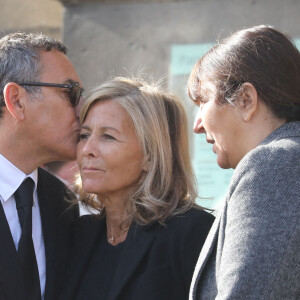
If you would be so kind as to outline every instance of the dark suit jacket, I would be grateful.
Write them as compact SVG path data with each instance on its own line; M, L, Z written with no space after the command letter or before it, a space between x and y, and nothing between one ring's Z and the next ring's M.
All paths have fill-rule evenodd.
M119 266L114 275L109 297L101 300L169 300L183 300L188 298L188 293L192 276L198 255L214 219L213 215L198 209L192 209L185 213L171 218L166 221L166 227L156 224L149 226L140 226L134 223L131 226L119 262ZM85 273L89 271L89 262L93 255L98 255L94 251L101 235L106 235L105 219L100 220L92 216L83 216L74 227L74 238L71 255L63 290L59 299L67 300L80 299L76 296L81 286L81 281ZM100 299L99 295L94 295L93 299ZM95 273L95 283L99 275Z
M54 294L59 282L61 281L65 268L65 263L70 241L70 234L71 224L78 215L78 207L67 209L70 205L65 200L70 194L64 184L56 178L44 170L39 167L38 174L38 184L37 188L41 217L43 234L45 247L46 265L46 275L45 300L55 299ZM17 253L5 215L1 204L0 207L0 300L29 300L23 298L22 291L19 286L19 272L17 260Z

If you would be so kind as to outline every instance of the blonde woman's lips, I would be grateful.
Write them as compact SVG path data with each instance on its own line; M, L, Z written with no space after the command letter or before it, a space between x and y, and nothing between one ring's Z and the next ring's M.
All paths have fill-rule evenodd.
M82 167L82 172L86 173L99 172L103 172L104 170L92 167L84 167L83 169Z

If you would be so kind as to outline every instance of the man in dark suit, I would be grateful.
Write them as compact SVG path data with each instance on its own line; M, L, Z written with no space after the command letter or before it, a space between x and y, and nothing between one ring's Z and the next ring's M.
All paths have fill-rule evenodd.
M51 161L68 160L75 160L75 147L79 133L78 112L80 104L83 100L83 91L77 73L66 55L67 49L62 43L43 35L17 33L3 37L0 41L0 187L0 299L20 300L53 299L63 273L68 249L69 232L72 222L78 215L78 208L68 209L69 204L65 201L71 194L63 183L38 166ZM21 215L26 209L19 207L17 192L26 181L30 181L31 190L30 222L24 221L30 217ZM21 257L28 257L29 249L28 235L31 242L31 250L35 268L31 268ZM30 224L30 235L27 234L25 246L20 246L25 234L25 227ZM34 294L30 289L38 290L35 297L29 296ZM20 254L22 248L25 254Z

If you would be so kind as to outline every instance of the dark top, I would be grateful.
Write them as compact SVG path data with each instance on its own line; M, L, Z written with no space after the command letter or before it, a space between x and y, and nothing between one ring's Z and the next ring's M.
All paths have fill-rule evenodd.
M73 250L70 257L65 282L58 299L69 300L97 299L102 300L179 300L188 299L188 294L194 268L200 251L214 219L212 215L199 209L193 208L183 214L166 219L166 227L156 223L151 225L143 226L132 223L125 241L121 245L121 249L113 249L119 255L113 263L115 270L109 270L105 260L111 261L115 253L106 254L109 249L106 240L106 224L105 219L100 220L92 216L82 216L74 227ZM105 296L98 294L100 290L105 294ZM110 282L108 286L98 287L107 283Z
M124 247L125 241L115 246L111 245L107 240L106 235L101 235L92 255L87 267L88 271L84 273L81 283L81 287L79 288L77 298L80 299L87 299L91 300L96 299L107 299L109 294L110 288L115 274L118 267L118 261Z

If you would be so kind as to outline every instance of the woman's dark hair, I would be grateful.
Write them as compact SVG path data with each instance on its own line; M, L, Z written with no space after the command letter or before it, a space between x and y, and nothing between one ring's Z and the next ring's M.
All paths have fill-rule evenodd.
M215 84L218 92L218 101L221 103L233 103L236 98L242 91L242 85L246 82L252 83L256 89L259 97L268 105L276 117L282 119L286 119L287 122L300 120L300 53L288 37L270 26L261 25L238 31L231 35L208 51L197 63L194 67L190 75L188 85L188 91L191 99L195 100L199 98L201 93L201 79L207 79Z

